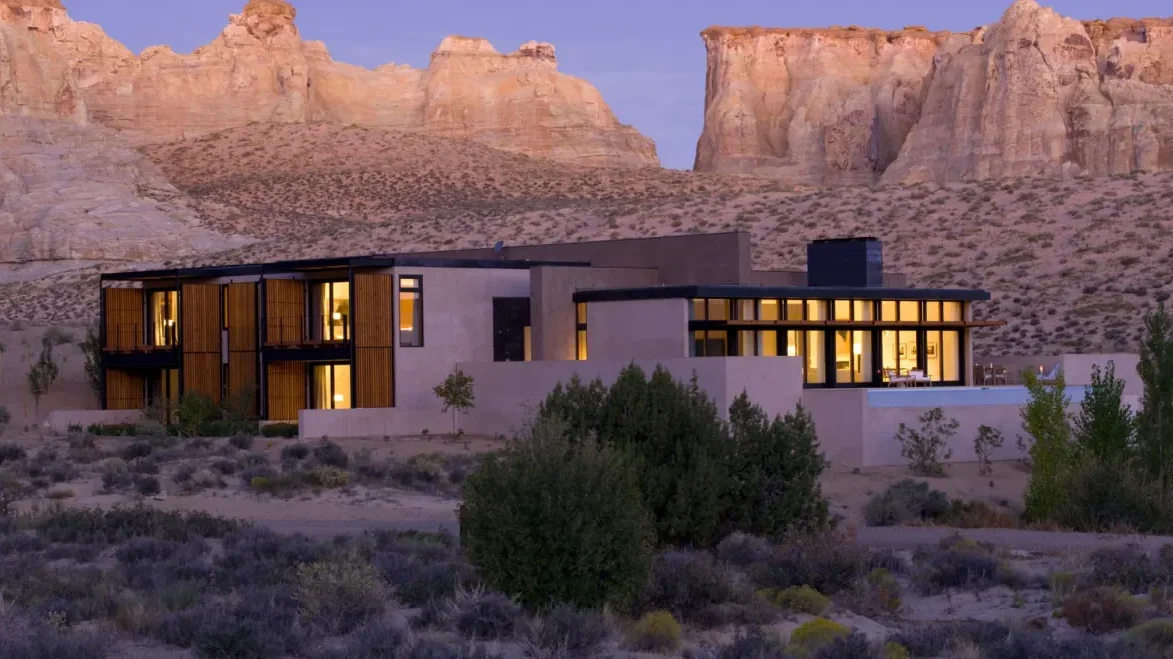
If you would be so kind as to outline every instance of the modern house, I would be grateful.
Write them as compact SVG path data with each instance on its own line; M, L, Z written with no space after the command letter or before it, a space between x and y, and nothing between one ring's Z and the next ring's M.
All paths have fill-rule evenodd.
M990 295L982 290L915 288L901 275L884 272L880 242L872 237L817 241L809 245L806 272L753 270L749 234L732 233L510 247L106 274L101 278L102 405L108 417L131 415L151 404L173 404L184 392L197 392L226 403L247 404L262 420L299 422L303 437L356 437L412 434L449 425L433 389L457 368L474 377L477 406L460 421L465 431L481 434L510 433L557 382L573 377L611 379L632 362L649 369L661 364L681 380L695 376L721 409L744 390L770 414L790 412L799 401L812 410L831 459L860 466L901 461L891 439L895 426L937 406L973 425L961 445L970 444L977 424L993 424L1013 438L1025 392L1021 387L979 387L973 381L973 335L998 323L974 313ZM1105 359L1128 360L1136 356L1056 356L1075 386Z

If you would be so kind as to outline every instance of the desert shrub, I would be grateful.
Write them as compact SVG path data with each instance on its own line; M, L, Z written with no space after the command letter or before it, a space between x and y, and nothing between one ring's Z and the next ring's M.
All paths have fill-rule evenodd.
M855 632L848 635L835 637L828 643L816 651L813 655L813 659L877 659L881 656L879 649L862 633Z
M328 560L330 553L330 546L316 542L300 535L282 535L259 527L243 527L238 531L227 536L223 539L224 553L216 562L216 579L218 583L230 583L239 587L247 586L260 587L284 584L296 573L298 566Z
M1021 413L1024 431L1033 440L1029 449L1032 468L1031 475L1024 498L1027 518L1038 521L1051 519L1057 508L1065 496L1063 475L1071 463L1072 445L1072 433L1067 411L1070 400L1066 393L1065 381L1061 371L1054 384L1049 385L1040 381L1037 374L1028 368L1023 375L1029 398Z
M901 446L901 455L909 461L910 469L916 474L924 476L943 476L945 472L945 463L953 456L948 446L950 438L956 434L959 423L953 419L945 419L942 408L934 408L919 417L921 430L913 430L901 422L895 438Z
M910 659L910 654L908 649L898 643L892 642L887 642L882 647L880 653L880 659Z
M900 631L891 636L889 640L904 647L912 657L935 657L942 656L959 644L969 644L984 648L993 647L1003 643L1010 634L1010 630L1004 623L980 621L949 621L925 625L920 625Z
M91 424L85 429L88 434L100 437L134 437L137 433L137 425L132 423L123 423L121 424Z
M134 483L134 476L122 465L108 465L102 472L101 480L104 492L116 492L130 488Z
M413 532L378 531L367 535L374 544L372 551L372 563L386 581L392 585L399 599L410 606L421 606L431 601L451 597L462 587L472 584L475 580L475 571L455 545L455 540L451 536Z
M218 436L223 433L207 431L219 429L211 427L221 419L221 410L217 402L205 395L194 392L188 392L183 394L176 406L175 413L175 427L180 436L191 437L202 435Z
M324 440L312 449L312 453L316 460L322 465L344 469L348 467L349 463L349 457L344 450L338 445L328 440Z
M224 459L213 461L209 468L213 471L226 476L236 473L238 467L237 463L230 460L225 460Z
M246 451L251 449L254 439L251 435L237 434L230 437L228 441L230 445L237 449Z
M481 640L488 639L497 640L511 637L523 615L523 611L519 605L502 593L489 591L476 590L460 592L457 596L454 620L456 628L464 637Z
M298 597L304 617L314 625L333 634L345 633L366 622L383 610L385 593L382 582L370 563L351 556L344 559L338 559L299 565L297 569Z
M746 633L740 633L727 645L716 648L708 648L707 652L700 652L684 653L688 659L791 659L791 656L779 638L760 629L754 629Z
M611 636L611 630L605 617L600 613L593 611L583 611L570 606L559 605L548 611L531 629L528 636L528 641L531 646L549 652L552 656L573 658L592 656L597 648Z
M646 652L657 652L674 651L679 647L682 636L682 629L671 613L664 611L648 612L638 620L627 633L626 637L627 645L634 650Z
M810 656L826 646L830 645L836 638L845 637L851 635L851 629L845 625L823 618L816 618L800 625L791 632L790 641L792 648L801 655Z
M3 631L3 642L0 642L0 659L105 659L112 639L94 632L77 632L61 628L43 620L39 620L0 615L0 627Z
M943 541L939 547L921 548L913 555L917 569L913 576L913 582L923 594L935 594L951 588L982 589L998 585L1017 586L1023 584L1023 577L998 558L991 547L955 536Z
M1156 561L1144 550L1135 546L1104 548L1093 551L1088 560L1089 568L1081 579L1082 583L1091 586L1114 586L1122 588L1132 593L1145 593L1154 587L1162 587L1173 584L1173 564L1163 561Z
M859 614L870 616L893 615L900 611L903 604L900 584L887 568L874 568L867 576L867 578L852 591L843 595L841 599L847 608Z
M1142 533L1160 533L1173 529L1173 507L1169 498L1143 474L1128 464L1115 459L1098 459L1089 454L1067 469L1058 479L1065 496L1051 506L1051 520L1064 527L1084 532L1108 532L1124 526Z
M1123 402L1124 381L1115 377L1115 367L1113 362L1109 362L1105 370L1093 364L1090 386L1086 387L1079 413L1074 418L1074 437L1081 453L1102 461L1124 461L1131 457L1133 440L1134 425L1132 409Z
M133 480L135 489L137 493L143 496L153 496L160 493L161 487L157 477L146 475L136 475Z
M1139 653L1120 648L1110 647L1099 639L1092 637L1057 639L1053 635L1043 632L1020 632L1012 634L1004 641L987 648L985 656L989 659L1118 659L1124 657L1131 659L1159 659L1156 657L1146 657Z
M930 488L927 482L905 479L888 487L885 491L873 496L865 507L864 512L865 520L869 526L890 526L899 525L914 521L936 521L944 518L950 513L950 501L944 493Z
M733 533L717 545L716 552L717 558L721 561L740 568L744 568L757 563L761 563L767 560L773 548L768 541L762 538L742 533Z
M1073 593L1064 600L1061 609L1062 614L1072 626L1079 627L1095 633L1105 633L1133 627L1140 622L1143 611L1143 604L1123 590L1103 586Z
M0 465L19 461L24 459L28 456L26 452L22 447L11 444L0 444Z
M1173 619L1156 619L1144 622L1134 627L1127 632L1127 638L1142 647L1165 651L1173 650Z
M409 657L414 641L411 631L401 625L377 619L360 627L343 639L340 647L335 648L333 653L318 652L312 659L390 659L400 657Z
M290 423L285 422L281 423L272 423L261 426L260 431L261 435L267 438L283 438L290 439L299 437L299 427L297 423Z
M1004 438L1000 430L984 424L979 426L977 435L974 440L974 451L979 463L979 474L986 475L992 473L992 465L991 456L994 449L1002 447L1004 443Z
M852 589L865 570L865 555L853 539L840 532L829 532L821 534L795 537L774 547L770 557L763 563L750 566L749 573L754 583L761 587L780 589L805 585L829 596Z
M647 580L653 535L631 467L620 453L589 441L574 442L565 437L565 423L545 419L503 453L486 459L468 481L459 514L462 544L469 558L492 587L514 594L526 605L543 606L556 601L592 608L607 602L626 602Z
M701 551L674 550L660 553L653 561L648 583L640 597L640 609L645 610L665 610L671 612L678 620L697 621L712 607L730 602L747 602L752 596L747 584L726 566L716 563L711 553Z
M160 468L157 460L153 458L141 458L128 463L127 467L130 472L134 474L151 475L155 475L159 473Z
M241 523L200 512L167 512L140 505L133 507L115 507L108 510L81 508L61 508L29 520L30 526L50 542L105 545L121 543L131 538L146 536L186 543L191 538L223 538L241 528Z
M828 501L822 496L819 479L828 464L821 453L812 417L801 405L792 413L771 420L760 407L751 403L744 391L732 404L729 411L730 431L733 441L732 471L737 477L731 481L730 506L725 518L732 529L776 540L791 532L816 532L828 527Z
M305 478L308 483L315 486L331 489L345 487L349 482L350 474L344 470L333 467L319 467L305 474Z
M293 594L281 589L267 589L243 592L236 603L217 601L204 602L173 615L184 620L187 626L183 631L191 636L187 644L176 641L188 639L160 638L170 643L194 648L199 655L205 657L231 657L241 659L274 659L298 652L304 641L304 634L298 624L298 603ZM166 618L161 624L164 629L170 621Z
M281 458L283 462L296 462L304 459L309 456L311 451L309 446L300 443L290 445L281 449Z
M768 590L763 593L769 600L781 608L792 611L814 615L821 615L830 607L831 603L829 599L814 589L808 586L796 586L780 590Z

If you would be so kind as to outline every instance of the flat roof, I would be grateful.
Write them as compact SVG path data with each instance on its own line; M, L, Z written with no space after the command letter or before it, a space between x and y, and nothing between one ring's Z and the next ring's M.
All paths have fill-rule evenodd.
M138 281L193 278L210 278L303 272L344 268L376 268L407 267L509 269L526 269L543 266L584 267L591 266L589 262L559 261L476 259L460 259L427 257L370 255L366 256L298 260L237 265L205 266L106 273L101 275L101 281Z
M984 301L992 299L988 291L973 289L934 289L867 287L785 287L742 285L693 285L585 290L574 292L573 302L597 302L689 298L737 298L750 299L773 298L805 299L921 300L934 301Z

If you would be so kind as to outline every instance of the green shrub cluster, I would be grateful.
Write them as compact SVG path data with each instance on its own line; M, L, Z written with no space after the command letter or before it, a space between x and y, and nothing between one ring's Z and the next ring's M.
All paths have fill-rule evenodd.
M299 437L299 425L296 423L282 422L280 423L272 423L261 426L260 431L261 435L268 438L282 438L291 439Z

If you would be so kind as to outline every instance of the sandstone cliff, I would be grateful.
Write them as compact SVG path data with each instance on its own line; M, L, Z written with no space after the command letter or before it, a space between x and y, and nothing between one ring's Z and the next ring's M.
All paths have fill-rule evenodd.
M106 124L139 142L156 142L198 135L255 122L337 122L412 131L475 141L514 152L589 165L645 166L658 164L653 143L634 129L619 123L597 90L587 82L558 72L553 45L529 42L512 54L500 54L486 40L449 37L442 42L425 70L390 64L372 70L333 61L323 43L302 41L294 21L297 12L286 0L251 0L212 43L183 56L164 46L150 47L138 56L104 34L98 26L71 21L58 0L0 0L0 109L0 113Z
M1081 22L1063 17L1031 0L1017 0L996 24L967 33L929 32L920 27L888 32L851 27L820 30L711 28L702 34L709 54L704 133L697 144L697 170L764 173L795 182L819 184L978 179L991 177L1083 173L1098 175L1173 169L1173 20L1157 19Z

